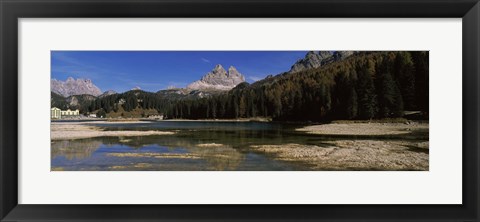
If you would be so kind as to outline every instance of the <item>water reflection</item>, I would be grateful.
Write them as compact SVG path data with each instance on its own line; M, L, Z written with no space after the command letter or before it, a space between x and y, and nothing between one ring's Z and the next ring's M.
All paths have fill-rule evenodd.
M69 160L78 159L82 159L90 157L102 144L102 141L94 140L67 140L63 141L55 141L51 143L51 158L53 159L59 156L62 156Z
M72 140L58 141L52 142L52 167L68 170L100 170L103 164L109 165L108 170L208 170L236 170L245 159L245 155L228 145L212 143L199 143L189 140L182 140L177 137L167 137L150 136L146 137L112 137ZM76 160L75 164L71 165L71 160Z
M238 168L238 167L244 159L244 155L239 152L231 147L226 145L223 145L219 147L197 147L189 149L191 152L197 154L204 159L205 159L208 164L215 170L234 170Z
M292 130L294 126L271 123L211 122L204 123L200 122L159 122L154 123L99 125L107 130L165 130L177 132L173 135L130 137L106 137L52 142L52 169L73 170L288 170L301 169L302 166L276 160L248 149L250 145L261 144L308 143L321 144L320 138L303 134L299 134Z
M158 135L134 137L102 137L87 139L53 141L51 145L51 170L120 170L124 171L129 170L191 171L202 170L308 170L309 168L306 163L279 160L269 154L251 149L252 146L285 144L312 145L319 148L332 146L329 142L332 138L309 134L292 130L298 126L292 125L269 123L210 123L188 122L161 122L155 123L100 125L107 130L165 130L177 132L172 135ZM426 131L427 138L428 142L428 131Z

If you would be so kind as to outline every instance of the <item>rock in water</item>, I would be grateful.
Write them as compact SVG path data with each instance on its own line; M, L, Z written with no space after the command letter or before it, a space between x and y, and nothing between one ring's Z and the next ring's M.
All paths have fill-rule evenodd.
M88 94L89 95L98 96L102 94L102 91L96 86L93 83L90 79L75 79L71 77L69 77L66 81L62 81L54 79L51 79L51 91L65 97L76 95Z
M192 90L229 90L233 88L239 84L245 82L245 78L235 67L231 66L229 67L228 72L221 66L223 65L217 64L213 70L205 75L199 80L192 83L187 86L187 89Z

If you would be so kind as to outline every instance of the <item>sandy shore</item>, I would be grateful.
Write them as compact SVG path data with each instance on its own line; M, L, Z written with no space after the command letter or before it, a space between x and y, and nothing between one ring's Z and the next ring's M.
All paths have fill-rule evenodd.
M254 145L250 147L258 152L272 155L279 160L303 163L313 170L429 170L429 165L428 142L383 141L371 140L339 140L335 141L328 141L326 146L305 145L295 144L273 145Z
M308 126L301 128L295 130L299 131L303 131L311 134L332 135L346 135L369 136L392 135L408 134L414 131L419 130L428 130L429 124L427 123L420 123L412 122L408 124L402 123L335 123L331 124L317 125Z
M117 120L113 121L109 120L96 120L92 121L81 121L83 122L75 121L54 121L50 123L55 124L66 124L75 125L94 124L128 124L145 123L149 123L152 121L133 120L129 120L121 121Z
M336 123L320 125L313 125L297 129L297 131L301 131L312 134L321 135L365 136L365 139L343 139L326 141L321 146L311 145L292 144L272 145L253 145L250 147L258 152L262 152L280 160L296 162L302 163L308 166L313 170L429 170L429 150L428 133L426 139L418 140L401 139L403 135L407 136L413 132L418 131L428 132L428 123L418 123L414 122L402 123L348 123ZM390 139L386 140L369 139L368 136L387 136L390 135L398 135L401 137L394 140Z
M258 117L260 118L248 118L228 119L172 119L162 120L160 121L175 122L270 122L273 120L270 118L262 118Z
M167 131L156 131L152 130L148 131L105 131L99 127L88 125L93 123L98 124L120 124L145 123L141 121L117 122L99 121L93 122L51 122L51 140L76 139L87 138L116 136L114 137L123 136L137 136L160 135L171 135L175 132Z
M215 143L205 143L203 144L197 144L197 147L222 147L226 145Z

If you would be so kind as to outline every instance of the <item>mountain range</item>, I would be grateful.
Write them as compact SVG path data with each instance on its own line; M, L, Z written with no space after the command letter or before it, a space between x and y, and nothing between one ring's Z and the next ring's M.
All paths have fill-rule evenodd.
M234 66L230 66L227 71L221 64L218 64L209 72L204 75L201 79L188 84L186 88L173 90L169 89L169 91L187 95L193 91L227 91L232 89L242 82L245 82L245 78ZM103 92L89 79L84 79L80 78L76 79L70 77L65 81L51 79L51 91L64 97L67 97L75 95L82 95L86 94L98 97L103 97L117 93L111 90ZM294 73L303 71L308 69L317 68L330 63L344 59L353 54L353 51L310 51L304 57L293 64L287 73ZM139 88L134 89L139 90Z
M213 70L184 88L173 88L161 90L157 92L148 92L138 89L127 91L122 93L106 92L102 96L74 95L67 98L52 92L52 106L58 104L68 108L78 107L81 113L96 113L108 117L148 117L152 112L161 113L166 117L176 119L190 119L270 117L275 120L298 121L322 121L338 119L355 119L394 118L403 116L403 110L419 110L428 116L428 52L419 51L379 52L338 52L322 51L306 53L305 57L294 63L289 70L279 74L270 76L250 84L245 81L245 77L232 66L227 71L220 65L215 66Z
M201 98L231 90L245 82L245 76L238 71L234 66L230 66L227 71L221 64L217 64L212 70L201 77L200 79L189 84L184 88L176 88L157 91L157 95L165 98L168 97L173 99L188 98ZM104 98L111 95L117 94L117 92L110 90L103 92L89 79L84 79L80 78L76 79L69 77L64 81L51 79L52 106L56 105L65 108L75 108L80 107L98 98ZM342 60L355 53L352 51L311 51L306 54L304 58L300 59L294 63L289 71L283 73L283 74L303 72L302 71L323 66L333 62ZM261 81L268 81L274 76L270 75ZM136 87L131 90L142 90Z
M51 91L62 96L67 97L74 95L78 95L87 94L95 96L98 96L102 94L102 91L96 86L93 83L90 79L84 79L80 78L76 79L70 77L65 81L57 80L55 79L51 79Z

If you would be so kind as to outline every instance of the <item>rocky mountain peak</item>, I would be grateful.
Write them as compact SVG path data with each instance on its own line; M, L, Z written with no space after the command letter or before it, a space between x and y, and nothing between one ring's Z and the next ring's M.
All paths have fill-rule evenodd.
M222 65L218 64L211 71L204 76L203 76L201 80L204 81L208 81L208 79L215 78L224 78L228 77L228 73L227 72L223 67Z
M225 70L221 64L217 64L212 71L214 72L218 72L216 71L221 72L225 72Z
M316 68L337 61L344 59L349 56L353 54L353 51L311 51L306 54L304 58L297 61L291 68L289 72L289 73L293 73L302 71L307 69Z
M229 77L233 77L235 78L237 77L242 79L242 81L245 81L244 76L240 73L238 71L234 66L230 66L228 70L228 75Z
M233 88L240 83L245 82L245 78L234 66L230 66L227 72L220 63L209 72L205 75L199 80L192 83L187 86L187 89L192 90L229 90Z
M102 91L95 85L93 83L90 79L81 79L83 78L74 79L73 77L69 77L64 81L53 79L51 79L51 91L55 93L63 96L66 97L74 95L79 95L86 94L96 96L102 95Z
M320 57L320 58L325 59L330 57L335 53L331 51L319 51L318 54Z

